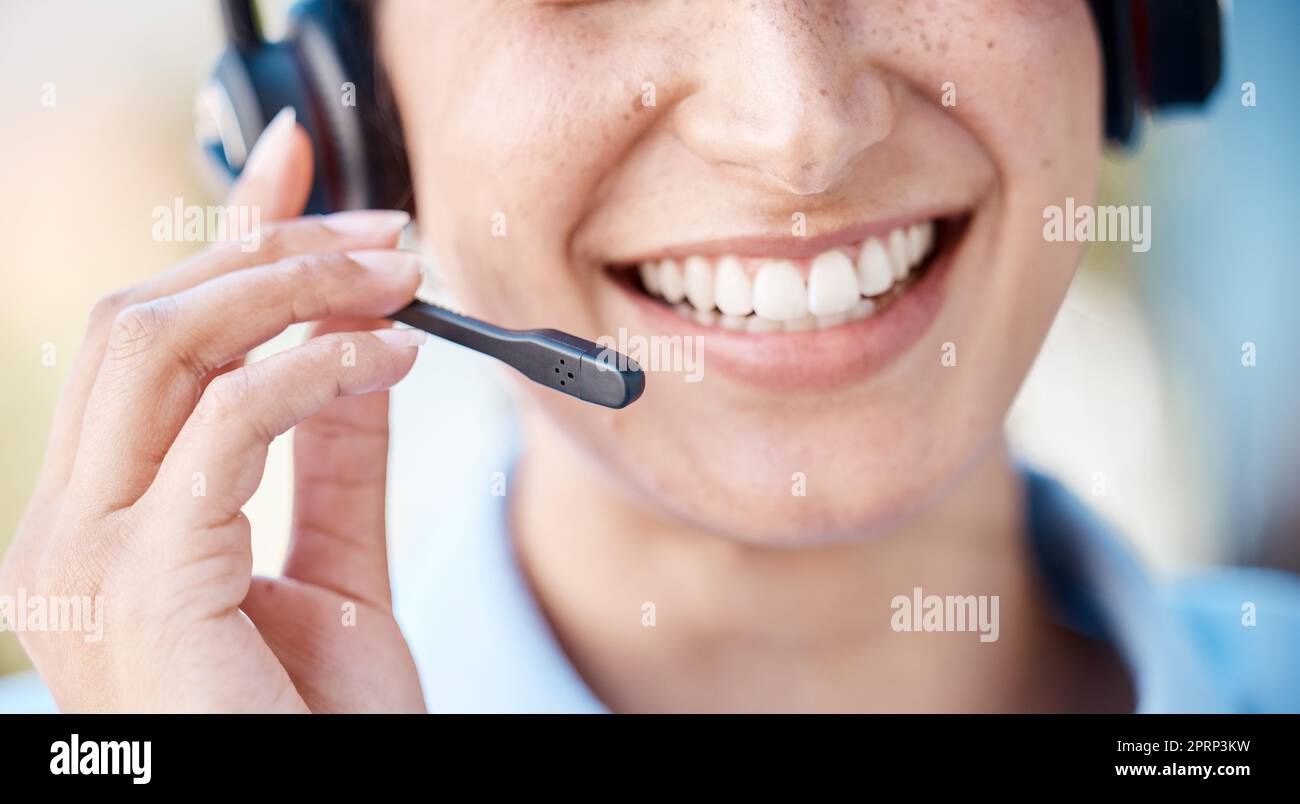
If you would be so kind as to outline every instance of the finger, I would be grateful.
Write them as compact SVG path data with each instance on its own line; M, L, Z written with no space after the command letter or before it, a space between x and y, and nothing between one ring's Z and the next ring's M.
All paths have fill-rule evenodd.
M135 506L145 516L161 516L175 525L168 533L197 531L218 528L234 519L259 485L269 443L277 436L320 411L335 398L384 390L405 376L413 364L424 334L416 330L388 329L372 332L332 333L314 338L306 343L226 374L211 383L163 462L154 482ZM187 545L201 554L204 544Z
M227 195L227 208L236 212L235 216L227 217L228 225L232 227L239 221L251 219L260 231L261 222L291 218L303 212L310 195L314 173L314 156L309 135L296 124L296 112L291 105L280 110L260 135L249 160ZM261 237L259 230L250 238L241 233L227 235L228 240L248 241L254 250L259 250ZM245 359L241 355L210 375L208 379L242 366ZM250 214L243 214L246 207Z
M418 256L400 251L365 251L340 254L299 256L271 265L230 274L186 291L125 310L114 325L85 418L85 431L70 481L79 501L102 513L130 506L149 485L164 454L199 399L205 376L296 323L339 315L375 317L397 310L412 299L420 280Z
M392 606L387 562L385 513L388 440L388 392L337 398L294 428L294 509L290 543L283 575L316 586L331 589L348 598L365 602L385 610ZM385 325L385 322L335 321L318 324L316 334Z
M182 291L213 278L309 251L340 251L393 247L409 218L404 212L367 210L283 222L262 229L261 246L256 252L247 252L238 244L228 244L211 249L137 287L105 297L92 310L84 338L55 411L49 445L38 485L49 493L56 493L66 485L81 433L87 398L97 376L113 322L125 308Z
M402 231L411 219L406 212L397 210L352 210L321 217L300 218L262 228L256 253L257 266L309 252L367 250L396 247ZM206 259L186 266L172 276L164 275L140 288L140 296L147 300L167 295L223 275L248 268L251 261L245 248L236 249L230 248L212 251ZM241 355L222 367L218 373L235 369L244 363Z
M402 211L364 210L258 226L256 241L226 243L212 247L137 287L106 296L92 310L84 339L54 413L50 440L34 497L48 497L60 492L67 483L80 437L87 398L97 375L113 320L126 307L178 292L223 274L282 259L297 253L393 247L410 217ZM233 203L256 204L273 193L278 180L298 185L267 202L268 210L276 216L300 211L310 187L311 146L301 131L281 123L268 129L255 148L248 165L231 194ZM307 165L307 181L302 180L301 165Z
M403 229L410 220L408 213L394 210L355 210L323 216L310 216L259 226L255 238L245 241L223 243L207 250L126 292L123 300L129 305L178 292L227 274L307 253L395 247Z

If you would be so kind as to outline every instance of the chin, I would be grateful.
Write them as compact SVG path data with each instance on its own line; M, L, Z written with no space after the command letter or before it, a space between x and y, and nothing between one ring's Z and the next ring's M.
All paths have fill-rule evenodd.
M657 489L653 502L696 528L737 543L778 548L808 548L879 539L922 513L974 465L992 441L972 434L962 439L942 439L942 444L894 443L862 437L852 445L824 446L821 457L792 450L735 450L730 459L702 467L694 463L690 486L675 484L673 466L663 466L654 478L639 478L639 484Z

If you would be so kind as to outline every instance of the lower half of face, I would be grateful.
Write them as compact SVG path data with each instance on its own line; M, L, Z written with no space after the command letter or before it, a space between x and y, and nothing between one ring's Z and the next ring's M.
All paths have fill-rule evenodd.
M527 397L615 482L656 512L735 538L778 545L869 535L924 509L1000 437L1002 420L1070 282L1079 255L1074 245L1044 240L1044 209L1091 201L1099 146L1099 57L1085 0L1026 0L925 4L865 0L817 3L723 2L435 4L390 0L381 7L382 48L407 133L424 235L463 306L510 327L556 327L621 349L649 372L642 400L614 413L530 386Z

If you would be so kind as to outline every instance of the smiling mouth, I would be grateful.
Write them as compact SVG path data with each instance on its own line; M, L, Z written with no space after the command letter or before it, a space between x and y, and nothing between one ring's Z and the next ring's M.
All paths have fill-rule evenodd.
M735 254L685 254L607 266L613 277L641 294L701 326L752 334L826 330L881 316L923 279L940 255L951 249L965 218L934 217L900 225L846 244L829 246L812 255L800 257L739 256Z

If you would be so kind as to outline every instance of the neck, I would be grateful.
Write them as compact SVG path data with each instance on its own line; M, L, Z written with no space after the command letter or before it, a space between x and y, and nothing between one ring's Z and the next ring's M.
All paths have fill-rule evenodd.
M1028 562L1020 480L1001 443L990 448L941 498L892 532L873 538L810 548L782 549L743 544L686 525L642 505L610 482L545 422L531 423L529 447L515 480L511 514L519 558L562 645L590 686L611 708L629 710L995 710L1056 707L1034 690L1035 656L1047 655L1043 642L1058 640ZM982 641L979 632L898 632L892 625L898 595L912 599L917 587L923 595L999 596L997 641ZM555 516L555 511L580 511L582 516Z

